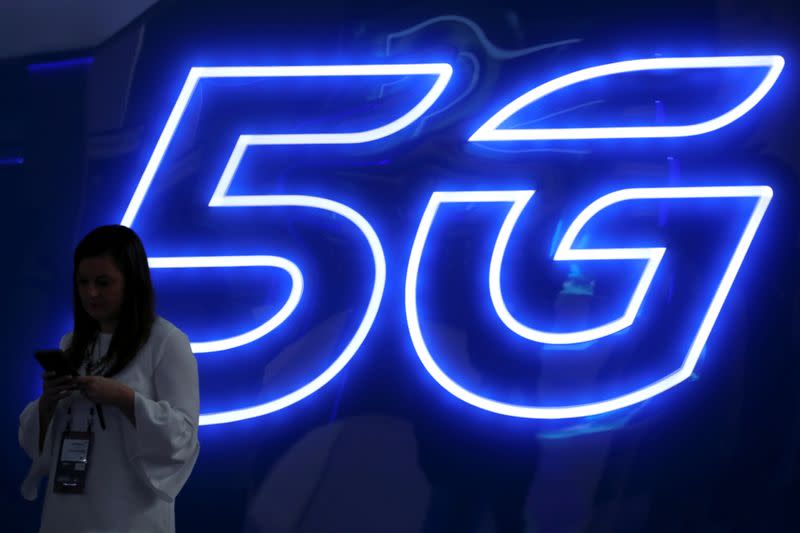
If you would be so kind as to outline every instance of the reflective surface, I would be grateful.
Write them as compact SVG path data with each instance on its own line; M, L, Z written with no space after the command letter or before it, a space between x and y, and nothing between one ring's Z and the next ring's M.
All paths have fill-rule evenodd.
M0 174L11 187L5 222L8 319L7 428L40 386L32 350L53 345L69 326L71 248L96 224L125 222L140 234L151 257L159 312L189 334L200 365L202 418L200 459L176 506L179 531L793 531L798 529L798 371L800 296L795 282L798 254L795 70L797 21L786 7L723 2L690 2L658 6L539 6L526 3L466 9L435 2L399 7L300 5L266 8L255 2L187 4L178 2L159 5L96 50L2 64ZM34 529L39 509L14 503L28 462L11 438L4 480L15 523Z

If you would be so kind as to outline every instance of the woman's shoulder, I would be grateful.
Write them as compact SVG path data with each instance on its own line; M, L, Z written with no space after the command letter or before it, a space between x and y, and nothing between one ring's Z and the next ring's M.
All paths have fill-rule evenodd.
M185 333L170 321L160 316L156 316L156 317L151 330L151 337L157 341L172 337L186 337Z
M68 349L71 344L73 335L73 331L69 331L62 336L59 342L59 347L62 351Z
M189 345L189 340L187 335L175 325L161 316L157 316L153 324L147 344L156 352L160 352L166 349L173 349L178 345L185 345L188 349Z

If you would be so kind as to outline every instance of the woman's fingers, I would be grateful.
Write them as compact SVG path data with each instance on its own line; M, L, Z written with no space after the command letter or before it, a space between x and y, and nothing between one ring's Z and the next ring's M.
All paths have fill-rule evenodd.
M77 389L76 384L71 381L70 379L59 384L46 384L43 390L43 395L50 397L60 397L64 395L64 394L68 394L72 391Z
M51 394L46 397L53 400L59 400L69 396L72 392L73 391L64 390L62 391L55 391Z
M68 396L72 394L73 390L58 390L56 391L52 391L48 393L42 395L47 399L60 399Z
M51 383L57 384L72 381L75 379L73 376L64 375L60 376L57 376L53 375L55 376L45 378L45 381Z
M45 387L57 387L67 385L74 385L74 378L70 376L59 376L61 377L56 377L48 379L45 379L44 383Z

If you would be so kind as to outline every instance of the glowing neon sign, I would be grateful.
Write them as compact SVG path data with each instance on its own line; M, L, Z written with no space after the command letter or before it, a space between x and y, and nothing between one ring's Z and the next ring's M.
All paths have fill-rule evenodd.
M502 108L470 137L470 141L502 141L649 138L694 136L717 130L739 119L749 111L769 92L783 69L784 61L781 56L736 56L728 57L655 58L617 62L583 69L552 80L527 92ZM767 67L767 73L761 82L751 94L737 105L723 114L710 120L694 124L675 126L612 127L539 129L501 129L500 125L517 112L533 102L562 89L589 80L623 73L669 69L748 68Z
M406 127L428 110L442 93L452 73L450 66L445 64L408 64L403 65L349 65L294 67L220 67L195 68L191 70L122 220L123 225L132 225L185 110L200 80L206 78L317 77L346 76L401 76L434 75L436 80L429 92L406 114L383 126L365 131L342 133L244 135L240 136L211 199L208 207L275 206L300 206L328 211L344 218L356 226L368 242L374 262L375 277L369 303L356 333L331 365L308 383L289 394L265 403L241 409L201 415L201 424L225 423L261 416L284 408L314 393L338 374L355 354L375 320L385 284L386 274L385 258L379 238L367 220L351 207L326 198L295 195L235 196L226 194L248 145L317 144L358 144L377 140L391 135ZM295 265L285 258L250 256L252 257L152 258L153 268L169 268L253 266L276 266L290 273L293 283L292 294L284 307L274 316L257 329L232 338L192 345L197 352L226 350L252 341L266 334L286 319L299 301L302 290L301 275Z
M767 186L727 187L687 187L626 189L613 192L594 201L571 223L554 256L555 261L647 261L623 316L599 327L580 331L558 333L541 331L521 324L509 312L504 302L500 285L500 277L503 255L512 231L523 209L535 191L485 191L437 192L433 194L422 218L413 246L408 266L405 290L405 303L409 330L415 350L425 368L442 387L465 402L489 411L514 417L551 419L590 416L626 407L650 398L682 382L691 375L772 197L772 190ZM489 278L492 302L498 315L508 328L521 337L544 344L563 344L587 342L608 336L632 325L649 286L666 250L661 248L582 249L573 247L576 238L588 221L608 207L621 202L649 199L743 198L756 198L755 205L683 362L678 370L647 386L605 401L577 405L549 406L516 405L497 401L477 394L460 385L437 365L425 342L418 318L417 287L419 268L427 237L439 206L449 202L504 202L512 205L500 231L492 255Z
M505 415L530 418L571 418L606 412L643 401L683 381L692 372L769 204L772 192L768 186L750 186L637 188L618 190L592 201L570 224L555 253L553 261L644 261L641 275L622 315L594 328L565 332L545 331L522 323L507 309L500 283L504 254L517 220L535 193L531 190L488 190L433 193L419 225L407 267L405 289L405 306L411 342L425 369L446 391L477 407ZM754 198L756 203L680 369L647 386L608 400L588 404L540 407L502 403L469 391L438 367L426 344L419 323L416 295L420 261L439 205L455 202L504 202L511 205L494 246L488 280L492 306L500 320L515 334L530 341L545 344L572 344L601 339L633 325L666 249L662 248L582 248L574 245L585 224L609 206L622 202L659 198L685 202L699 198ZM541 85L510 102L490 118L469 138L469 142L568 139L675 137L703 134L726 126L750 111L770 90L784 65L780 56L739 56L729 57L660 58L618 62L580 70ZM355 145L373 142L394 135L424 116L440 98L453 74L451 66L443 63L419 64L295 66L192 67L120 223L132 227L169 146L201 79L314 78L388 76L434 78L431 88L406 113L376 128L347 132L239 134L207 207L301 207L329 212L351 223L368 244L374 269L369 300L354 334L328 367L294 391L258 405L200 415L202 425L226 423L260 416L288 407L321 389L347 365L364 341L377 316L386 283L387 267L380 237L365 217L350 206L326 197L284 194L260 195L233 195L228 192L246 151L251 147L289 145ZM499 126L522 108L548 94L583 81L621 73L651 70L763 67L768 71L758 87L734 108L707 122L678 126L541 129L503 129ZM304 280L300 268L286 257L270 255L151 257L152 269L227 268L256 267L280 269L291 279L291 293L278 311L255 328L225 338L191 344L196 353L221 352L243 346L265 336L287 321L303 297Z

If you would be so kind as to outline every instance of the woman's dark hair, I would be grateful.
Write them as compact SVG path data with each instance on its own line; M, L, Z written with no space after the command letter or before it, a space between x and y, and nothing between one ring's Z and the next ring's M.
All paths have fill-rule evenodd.
M96 228L86 235L77 246L74 253L73 270L73 307L74 327L70 346L68 350L69 357L75 367L79 368L89 354L90 347L96 342L99 332L99 324L84 310L78 290L78 271L81 261L87 258L102 256L109 256L123 275L124 283L123 299L118 324L114 332L107 352L101 360L104 368L102 376L113 376L122 370L135 356L148 339L155 319L155 309L154 294L146 252L140 239L132 229L120 225L109 225Z

